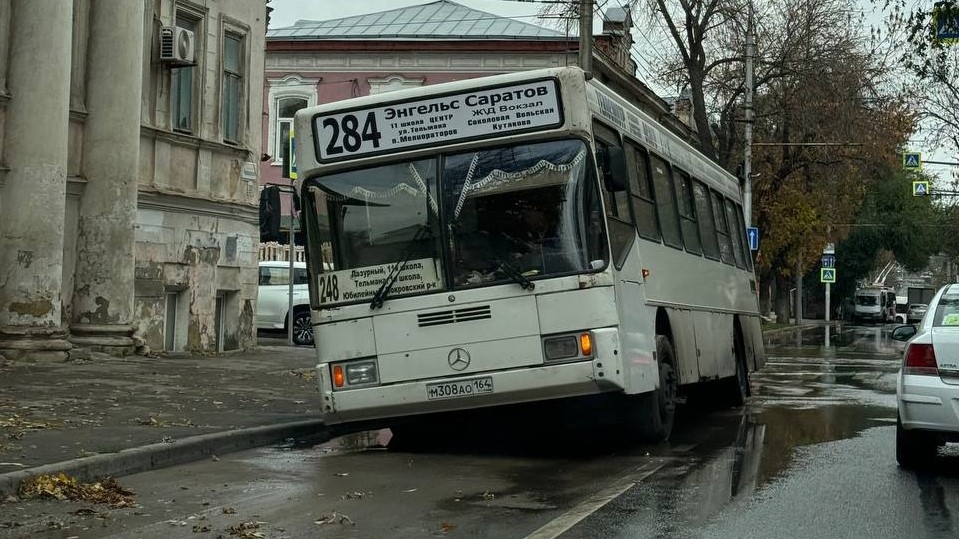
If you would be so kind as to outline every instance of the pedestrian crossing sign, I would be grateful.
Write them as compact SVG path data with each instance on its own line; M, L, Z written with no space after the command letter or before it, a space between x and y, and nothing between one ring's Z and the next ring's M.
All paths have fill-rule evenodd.
M907 170L917 170L921 169L921 152L903 152L903 168Z
M820 269L820 279L821 283L836 283L836 268L826 268L824 267Z
M913 196L926 196L930 194L929 181L912 181L913 189Z

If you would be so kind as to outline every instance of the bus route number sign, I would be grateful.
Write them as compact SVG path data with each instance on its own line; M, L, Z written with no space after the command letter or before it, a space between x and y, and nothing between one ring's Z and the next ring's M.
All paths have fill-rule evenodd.
M313 118L317 160L321 163L471 139L495 137L558 126L563 122L557 82L551 78L506 86L476 90L452 95L404 102L328 115L318 115Z

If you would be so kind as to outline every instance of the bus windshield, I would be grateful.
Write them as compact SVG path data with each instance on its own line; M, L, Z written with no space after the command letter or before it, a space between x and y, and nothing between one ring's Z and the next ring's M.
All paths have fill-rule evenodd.
M328 246L336 282L320 277L319 303L324 304L369 300L395 267L407 261L390 291L389 297L506 282L523 281L600 269L606 266L601 206L593 174L588 173L587 147L581 140L575 139L493 148L338 173L310 180L307 184L307 225L316 231L309 236ZM311 251L320 252L320 246L311 243Z

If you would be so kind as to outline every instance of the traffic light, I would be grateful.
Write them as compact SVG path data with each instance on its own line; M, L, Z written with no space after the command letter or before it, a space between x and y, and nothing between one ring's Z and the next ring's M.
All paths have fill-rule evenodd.
M280 188L275 185L269 185L264 187L260 194L259 211L260 242L283 241L280 231L281 219L281 211Z

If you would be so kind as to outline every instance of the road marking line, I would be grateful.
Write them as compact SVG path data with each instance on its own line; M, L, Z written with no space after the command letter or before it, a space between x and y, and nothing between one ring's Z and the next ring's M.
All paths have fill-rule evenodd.
M580 504L528 535L523 539L555 539L581 521L597 511L613 500L663 467L666 462L654 462L642 466L634 473L602 490L596 493ZM652 469L643 469L653 465Z

